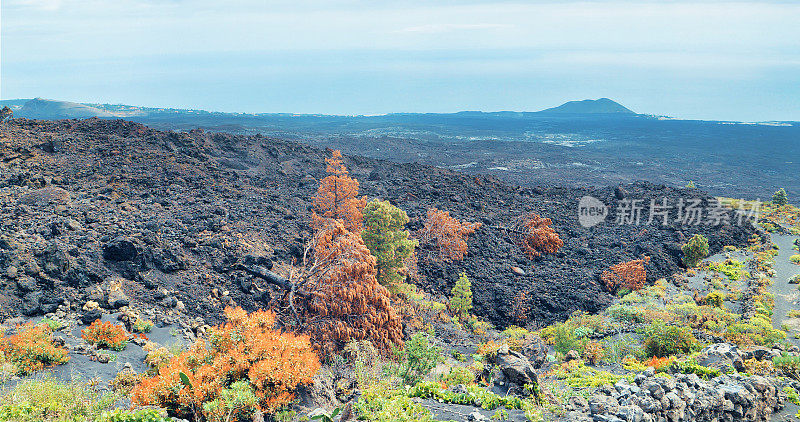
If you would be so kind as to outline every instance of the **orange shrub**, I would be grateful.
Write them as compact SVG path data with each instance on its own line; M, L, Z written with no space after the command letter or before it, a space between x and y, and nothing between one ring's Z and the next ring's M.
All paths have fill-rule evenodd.
M487 341L487 342L480 344L475 353L484 356L493 356L497 354L499 350L503 347L503 344L492 340Z
M663 357L661 358L654 356L651 358L641 363L647 366L652 367L657 371L661 372L665 370L674 362L675 358L671 356L669 357Z
M612 266L609 271L604 271L600 277L610 292L615 292L620 288L626 288L632 291L638 290L642 288L646 281L646 272L644 266L650 261L650 257L643 257L642 259L634 260L617 264Z
M422 231L421 238L424 244L435 245L439 252L439 257L444 260L461 260L466 255L468 248L465 238L481 227L480 223L459 222L457 219L450 217L449 212L432 208L427 211L427 218Z
M156 376L144 380L132 390L131 397L134 404L165 407L171 415L183 418L192 418L199 422L215 420L239 420L250 416L253 409L241 408L233 409L225 407L224 397L230 394L233 389L244 387L256 400L258 409L271 414L281 406L291 403L298 385L310 383L320 366L319 360L310 343L308 336L274 330L275 314L270 311L258 311L248 314L240 308L226 308L225 313L228 321L212 330L210 341L199 340L188 350L171 359L169 363L160 367ZM189 385L184 385L180 376L181 372L189 379Z
M91 325L82 331L82 338L88 343L95 345L100 348L106 348L118 351L124 350L128 342L128 334L122 324L114 324L110 322L105 322L98 319L94 321Z
M514 230L515 243L531 258L535 258L545 254L554 254L562 247L564 243L552 227L552 220L548 218L543 218L536 214L531 213L525 216L518 221Z
M314 202L315 211L314 218L315 223L320 223L326 219L340 220L349 231L360 232L363 218L362 212L366 204L366 197L358 198L359 188L358 181L348 176L348 172L342 161L341 151L335 150L330 158L326 158L328 176L321 180Z
M17 327L17 334L0 338L0 351L8 361L14 364L19 375L26 375L44 368L66 363L70 359L67 349L53 345L52 332L48 326L44 324L35 325L29 323Z

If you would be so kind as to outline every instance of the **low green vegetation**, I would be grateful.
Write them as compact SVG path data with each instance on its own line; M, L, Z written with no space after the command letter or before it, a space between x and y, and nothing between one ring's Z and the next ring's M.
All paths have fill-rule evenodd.
M713 271L719 272L723 274L731 280L739 280L742 278L743 274L744 263L740 261L733 259L727 259L721 262L713 262L709 264L709 269Z
M624 379L630 382L634 377L630 374L625 376L599 370L586 366L583 362L575 360L562 364L552 371L553 375L558 379L564 380L570 387L579 389L590 388L595 388L606 384L613 385L620 380Z
M19 382L13 389L3 391L0 407L0 421L19 422L172 422L161 409L135 409L131 410L115 409L120 396L115 393L101 391L95 384L87 382L66 382L47 376Z
M791 356L784 354L780 356L776 356L773 360L773 365L777 371L778 370L784 375L795 380L800 380L800 356Z

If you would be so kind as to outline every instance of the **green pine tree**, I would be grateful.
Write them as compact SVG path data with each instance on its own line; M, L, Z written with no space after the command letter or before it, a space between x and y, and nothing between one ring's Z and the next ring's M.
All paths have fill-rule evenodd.
M456 315L460 317L466 317L466 316L472 308L472 298L471 283L465 273L461 273L461 274L455 285L451 291L450 306L451 311Z
M397 273L403 266L404 260L411 255L418 244L417 240L409 238L409 232L403 228L409 221L407 214L402 210L392 205L387 201L382 201L374 199L365 206L363 213L363 226L362 237L365 244L377 261L377 279L384 286L401 281L401 276Z
M784 188L782 188L777 191L774 194L772 198L772 202L776 205L780 206L784 206L788 204L788 197L786 192Z

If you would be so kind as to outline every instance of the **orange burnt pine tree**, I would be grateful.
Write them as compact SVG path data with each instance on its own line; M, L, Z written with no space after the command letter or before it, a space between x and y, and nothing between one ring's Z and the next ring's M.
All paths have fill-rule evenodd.
M315 211L313 216L314 224L322 224L324 219L332 219L341 221L346 229L355 232L360 232L363 217L362 211L366 204L366 197L358 198L359 188L359 182L348 175L348 171L342 161L342 155L339 150L335 150L330 158L326 158L328 176L322 179L314 200Z
M402 345L402 332L401 317L394 311L390 298L390 292L376 280L376 260L365 245L361 236L346 229L342 222L334 220L319 229L314 240L314 263L311 268L316 274L303 287L306 299L301 311L306 329L325 354L341 349L351 340L370 340L380 350L388 353L393 345Z
M616 293L618 289L625 288L631 291L635 291L641 289L644 285L646 281L646 271L644 267L650 261L650 257L645 256L641 259L624 262L616 264L610 267L610 271L604 271L601 276L601 279L611 293Z
M432 208L427 211L427 218L421 233L421 238L423 242L429 245L434 245L438 250L440 259L445 260L461 260L466 255L468 248L466 237L473 233L481 227L481 223L475 223L461 222L454 218L450 217L449 212Z

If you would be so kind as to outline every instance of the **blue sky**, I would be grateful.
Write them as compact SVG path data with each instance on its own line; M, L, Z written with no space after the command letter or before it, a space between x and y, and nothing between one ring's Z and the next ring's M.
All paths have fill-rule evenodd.
M638 112L690 118L734 120L800 120L800 5L795 2L662 1L516 2L437 0L351 1L72 0L2 0L0 94L3 99L41 97L84 102L101 102L228 111L363 114L394 112L447 112L463 110L509 110L534 111L576 99L610 97Z

